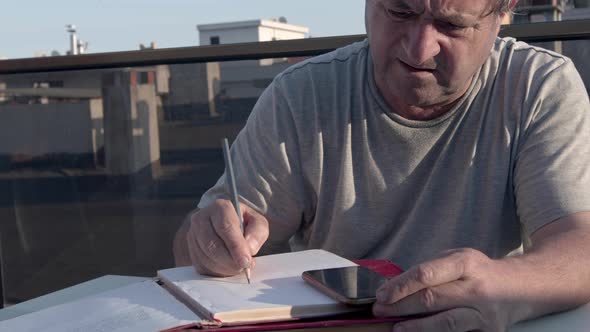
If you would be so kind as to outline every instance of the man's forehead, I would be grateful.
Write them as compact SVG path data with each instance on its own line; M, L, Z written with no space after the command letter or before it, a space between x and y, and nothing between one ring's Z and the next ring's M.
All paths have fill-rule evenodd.
M469 18L467 17L477 18L486 16L488 14L493 2L498 0L382 0L386 3L392 4L404 9L411 9L421 13L427 10L433 14L438 15L447 16L462 17Z

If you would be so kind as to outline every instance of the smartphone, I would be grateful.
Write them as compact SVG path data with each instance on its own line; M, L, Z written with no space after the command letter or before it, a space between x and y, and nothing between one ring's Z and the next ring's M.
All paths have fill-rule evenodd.
M302 278L314 287L329 296L343 303L350 305L366 305L376 302L376 292L379 287L389 279L382 275L367 268L359 266L353 266L351 267L334 268L306 271L302 273Z

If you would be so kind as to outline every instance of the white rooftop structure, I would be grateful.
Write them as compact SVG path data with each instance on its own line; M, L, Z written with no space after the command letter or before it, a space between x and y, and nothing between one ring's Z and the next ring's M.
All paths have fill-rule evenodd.
M309 28L290 24L288 24L285 18L267 20L263 19L233 22L196 25L199 32L200 45L222 44L252 42L260 42L278 40L303 39L307 37L309 33Z

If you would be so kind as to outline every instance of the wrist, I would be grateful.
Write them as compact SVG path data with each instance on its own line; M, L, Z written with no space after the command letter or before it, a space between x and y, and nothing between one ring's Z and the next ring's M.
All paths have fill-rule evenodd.
M530 252L521 255L508 257L497 260L505 287L507 311L507 318L510 325L523 321L533 319L551 313L567 310L575 307L582 302L575 300L579 297L575 290L577 282L568 278L568 264L561 264L538 252Z
M502 297L500 304L506 316L507 326L513 325L519 322L527 320L537 316L538 307L534 302L536 290L539 286L540 281L534 272L535 268L529 268L529 263L525 257L518 255L495 260L496 272L499 277L498 281L501 285L502 289Z

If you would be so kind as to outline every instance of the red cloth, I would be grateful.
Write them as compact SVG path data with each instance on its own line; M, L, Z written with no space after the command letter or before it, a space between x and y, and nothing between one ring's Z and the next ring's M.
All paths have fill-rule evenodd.
M361 260L353 260L353 262L361 266L363 266L380 274L388 278L392 278L402 273L403 271L401 268L387 260L377 260L363 259Z

